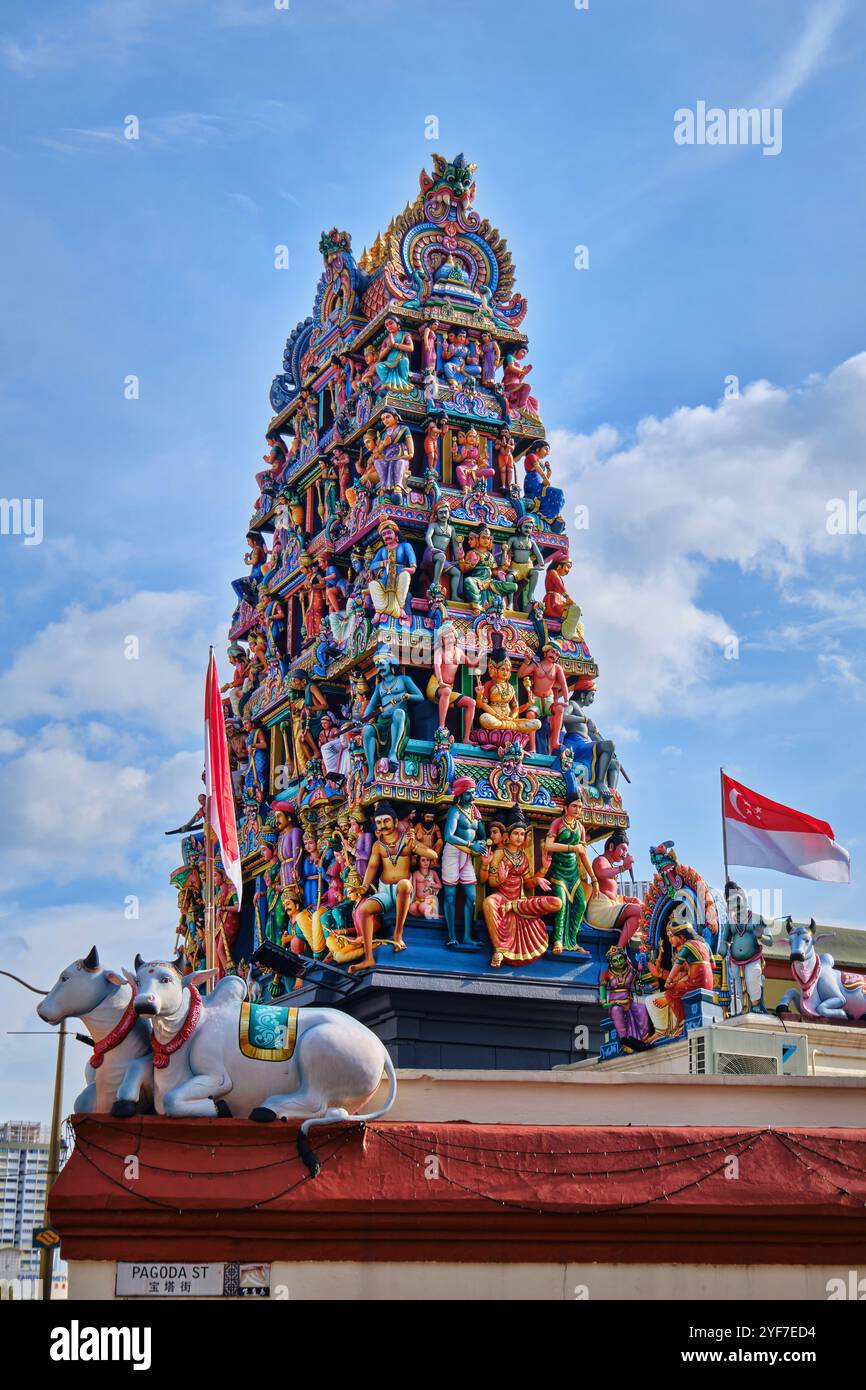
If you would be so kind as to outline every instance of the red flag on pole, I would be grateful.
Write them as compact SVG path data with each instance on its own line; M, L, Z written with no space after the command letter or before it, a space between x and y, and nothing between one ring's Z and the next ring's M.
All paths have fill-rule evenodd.
M206 820L219 843L223 868L236 890L239 909L241 904L243 880L228 749L223 709L213 650L211 649L206 681L205 704L205 758Z
M832 827L826 822L773 801L737 782L722 771L723 824L726 848L726 861L741 865L770 868L780 872L813 880L842 883L850 881L850 857L847 851L835 841Z

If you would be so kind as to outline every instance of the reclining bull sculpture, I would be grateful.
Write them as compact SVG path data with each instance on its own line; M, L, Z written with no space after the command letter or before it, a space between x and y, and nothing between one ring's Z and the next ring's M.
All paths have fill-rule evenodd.
M379 1038L356 1019L335 1009L308 1007L296 1009L245 1003L245 981L226 975L211 993L202 997L196 986L213 972L181 973L182 960L145 962L138 954L134 972L124 971L133 992L132 1007L137 1017L150 1020L154 1071L154 1100L157 1114L185 1117L246 1116L257 1121L302 1119L297 1149L314 1177L320 1168L306 1136L312 1127L350 1120L361 1122L379 1118L392 1107L396 1094L396 1077L391 1059ZM390 1088L382 1107L366 1114L357 1113L377 1090L385 1072ZM249 1011L262 1008L269 1037L251 1039L251 1022L262 1017Z
M817 954L816 947L824 937L818 931L813 918L808 925L793 924L789 916L785 921L789 944L792 974L800 988L792 987L783 996L776 1008L776 1014L795 1008L805 1019L833 1018L858 1020L866 1016L866 975L838 970L833 956L828 953Z
M75 1099L75 1113L107 1113L124 1116L133 1115L138 1108L151 1109L153 1086L153 1065L150 1023L132 1010L132 989L122 974L101 966L97 949L94 945L86 957L73 962L63 970L54 986L36 1007L42 1021L55 1025L70 1017L79 1017L94 1041L93 1051L85 1069L85 1090Z

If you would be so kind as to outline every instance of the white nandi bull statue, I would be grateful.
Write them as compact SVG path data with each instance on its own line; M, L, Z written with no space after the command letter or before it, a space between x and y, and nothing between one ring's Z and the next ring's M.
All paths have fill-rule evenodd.
M833 956L828 953L818 956L814 946L826 937L818 933L813 918L807 926L800 924L793 925L789 916L786 920L792 973L800 988L790 988L776 1006L777 1014L794 1006L804 1019L841 1018L862 1019L866 1014L866 976L836 969Z
M76 1098L74 1110L79 1113L110 1113L129 1117L140 1108L151 1109L153 1086L153 1063L150 1043L151 1025L132 1010L132 990L121 974L100 965L97 948L93 946L86 957L73 962L63 970L54 986L37 1006L37 1013L45 1023L58 1024L65 1018L78 1017L95 1041L93 1051L85 1069L86 1089Z
M133 990L133 1007L137 1015L151 1018L156 1113L183 1117L246 1116L257 1121L297 1118L302 1120L297 1149L314 1177L320 1168L306 1136L312 1126L349 1120L368 1121L381 1117L392 1107L396 1094L396 1077L391 1059L379 1038L356 1019L335 1009L245 1003L245 983L236 976L227 976L204 998L196 986L214 974L205 970L182 976L182 959L146 962L136 955L134 972L124 972ZM382 1107L366 1114L357 1113L377 1090L385 1072L390 1088Z

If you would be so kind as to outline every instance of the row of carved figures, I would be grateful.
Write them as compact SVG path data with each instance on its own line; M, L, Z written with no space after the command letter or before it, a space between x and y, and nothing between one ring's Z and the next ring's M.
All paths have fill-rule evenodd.
M294 952L363 970L373 966L378 945L403 952L406 919L444 920L445 944L453 950L476 951L482 949L476 933L478 908L491 951L490 966L527 965L545 955L589 955L578 939L583 923L611 934L624 946L638 929L640 903L619 893L618 877L633 866L624 830L614 832L594 860L587 850L580 797L568 797L562 812L541 835L536 869L530 858L531 829L519 807L503 808L484 825L475 802L476 783L466 776L453 783L454 799L440 822L433 808L401 817L392 801L377 802L370 822L362 810L346 810L320 830L314 814L299 812L293 802L272 802L260 845L263 865L254 882L255 939L287 946ZM200 855L195 857L180 889L179 944L192 967L204 948ZM223 873L217 869L216 908L219 964L222 971L232 969L240 922L234 890Z
M442 477L442 448L446 433L450 435L451 455L455 478L464 495L486 491L498 482L505 496L517 492L517 466L522 465L524 478L522 497L532 504L547 523L560 523L565 494L551 484L550 446L544 441L537 442L516 457L516 440L507 427L489 440L472 423L461 429L448 424L438 415L426 420L423 437L423 478L428 484ZM361 490L405 504L408 497L407 481L416 466L415 440L411 429L394 410L385 409L376 425L364 432L357 462L341 447L330 448L323 457L320 475L315 484L315 506L322 526L340 505L352 506ZM288 447L278 431L267 434L268 453L262 456L267 467L255 474L259 490L256 511L261 512L273 505L296 454L301 427L295 422L296 431Z

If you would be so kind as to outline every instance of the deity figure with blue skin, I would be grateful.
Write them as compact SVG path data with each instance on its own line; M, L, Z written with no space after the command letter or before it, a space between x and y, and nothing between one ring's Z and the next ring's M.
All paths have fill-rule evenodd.
M564 492L550 485L551 475L550 465L547 461L550 451L547 443L540 443L521 457L525 468L524 498L538 501L538 508L540 515L550 522L560 519L565 500Z
M385 320L386 332L374 370L382 390L409 391L411 387L409 374L410 358L413 348L413 340L409 333L401 333L397 318L390 317Z
M477 345L469 340L466 331L462 329L450 335L442 348L443 367L442 372L446 380L453 385L462 385L468 381L475 381L481 378L481 369L477 361Z
M301 861L301 876L304 898L304 905L309 908L314 908L318 907L322 892L322 868L319 857L317 843L314 835L308 833L303 840L303 853Z
M251 531L245 536L250 548L243 559L250 568L249 576L237 579L232 581L232 588L239 599L253 604L256 600L258 587L262 580L268 555L267 547L261 532Z
M287 666L285 650L287 626L285 609L280 599L263 588L260 594L259 609L266 628L268 661L279 664L281 675L285 677Z
M592 702L595 696L594 683L590 678L579 678L574 691L563 707L560 725L565 732L561 742L573 752L575 761L582 764L585 769L585 779L588 784L597 787L606 800L612 791L616 791L620 773L628 778L619 761L614 742L603 738L594 722L586 713L584 707Z
M368 592L373 605L375 615L373 620L374 624L387 624L391 619L400 622L407 627L411 626L411 615L405 610L412 576L417 566L416 555L410 543L400 540L397 525L386 519L381 522L378 528L381 543L370 564L370 578L368 586Z
M482 297L471 288L469 272L450 250L445 258L434 271L432 279L432 297L436 299L444 298L458 301L462 307L479 308Z
M264 800L267 791L268 775L268 739L263 729L253 724L248 718L244 723L245 737L249 760L248 769L245 780L245 794L248 799L253 799L260 803Z
M480 855L486 847L486 834L473 798L476 788L476 781L468 776L456 778L451 789L455 801L450 807L445 821L441 876L444 889L443 911L448 937L446 944L450 949L480 950L472 934L476 904L476 876L472 855ZM457 894L462 885L464 895L463 914L463 940L458 942L456 928Z
M376 686L363 714L363 746L367 767L366 786L374 781L375 767L380 745L388 747L388 769L393 772L399 768L399 752L409 732L409 722L406 704L423 702L423 694L411 678L399 672L397 659L389 649L382 649L374 657L377 675Z

